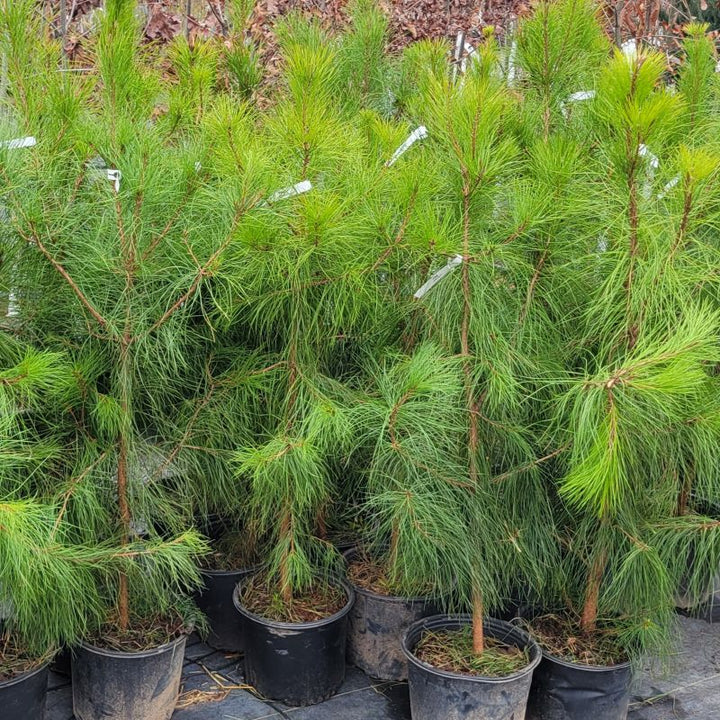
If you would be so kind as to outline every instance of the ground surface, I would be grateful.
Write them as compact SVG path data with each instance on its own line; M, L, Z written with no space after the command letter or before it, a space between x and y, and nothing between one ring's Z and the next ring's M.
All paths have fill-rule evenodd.
M244 684L241 659L237 656L216 652L194 637L188 644L180 705L172 720L410 720L406 685L373 681L354 668L348 668L345 684L334 698L322 704L307 708L290 708L258 699ZM681 641L673 671L662 677L642 676L635 691L628 720L714 720L720 717L720 623L709 624L704 621L680 617L679 622ZM73 720L69 678L52 673L46 720Z

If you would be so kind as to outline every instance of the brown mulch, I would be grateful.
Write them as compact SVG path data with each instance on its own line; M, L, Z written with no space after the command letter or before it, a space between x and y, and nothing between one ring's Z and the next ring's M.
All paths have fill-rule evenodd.
M425 632L414 651L414 655L423 662L437 669L458 674L485 677L502 677L514 674L529 663L529 656L526 650L504 643L499 639L486 636L484 652L476 654L473 649L472 627L468 626L457 629L440 630L433 632Z
M532 0L377 0L390 19L389 49L398 50L412 41L429 38L444 38L453 42L459 32L464 32L467 40L473 44L482 36L483 27L493 26L501 38L517 18L530 12ZM644 39L654 38L673 60L683 34L683 25L691 20L683 4L675 2L665 3L660 14L661 0L605 0L601 5L609 34L618 44L629 38ZM228 35L230 31L225 11L225 0L139 0L139 13L142 19L144 39L148 42L167 42L179 34L187 34L190 38ZM272 67L276 58L276 41L273 28L278 19L292 11L299 11L319 18L328 28L336 30L347 25L349 0L258 0L250 25L250 34L262 44L266 61ZM68 15L65 47L71 58L82 61L84 45L97 26L97 10L106 0L67 0ZM60 0L44 0L42 6L49 29L59 38L61 33L59 14ZM700 1L701 17L715 2Z
M88 639L91 645L104 649L125 652L141 652L161 646L173 641L183 634L188 634L189 630L181 618L154 617L142 619L132 619L130 627L122 630L116 620L112 619L94 636Z
M293 623L314 622L331 616L340 611L348 601L342 588L328 584L318 584L307 590L295 593L290 603L286 602L276 584L269 583L261 575L256 575L242 587L241 601L244 608L257 615L273 621Z
M493 25L500 35L514 19L528 11L531 0L380 0L380 6L390 18L390 49L397 50L416 40L430 38L445 38L452 41L461 30L469 41L481 37L483 27ZM145 40L149 42L166 42L185 32L192 38L228 34L228 25L224 8L225 0L190 0L190 14L187 15L187 0L146 0L140 4ZM318 18L330 29L340 29L348 23L347 0L258 0L251 22L251 34L262 43L267 54L273 55L275 44L273 26L278 19L292 11L299 11ZM68 0L68 9L72 14L67 23L66 48L71 56L81 54L82 46L92 34L97 22L96 10L103 4L103 0ZM45 17L56 34L60 36L59 1L55 0L46 5Z
M612 630L600 627L592 634L583 633L577 623L555 615L547 615L534 619L529 625L529 631L542 647L554 656L573 663L601 666L609 666L628 661L628 657L618 645L616 635Z
M242 533L229 533L213 544L212 552L202 558L201 567L206 570L227 571L238 571L253 567L259 564L259 558L256 552L254 544L248 541L246 535Z
M10 634L6 633L0 636L0 682L12 680L22 674L33 670L39 667L49 660L52 654L48 654L40 658L29 655L20 645L16 644L15 640Z
M348 565L347 572L348 579L353 586L381 595L388 596L392 596L396 594L393 589L387 575L384 567L379 563L363 555L351 560Z

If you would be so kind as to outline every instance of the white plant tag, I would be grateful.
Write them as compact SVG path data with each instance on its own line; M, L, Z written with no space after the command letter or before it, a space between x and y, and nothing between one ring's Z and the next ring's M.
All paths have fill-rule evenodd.
M409 136L395 151L390 159L385 164L386 167L390 167L394 165L401 156L417 142L428 137L428 132L426 126L418 126Z
M662 191L657 195L658 199L663 199L669 191L673 189L680 181L681 178L680 175L677 175L671 179L664 187Z
M36 146L37 142L36 138L32 136L22 138L18 138L0 142L0 147L8 149L18 149Z
M447 264L435 272L413 295L414 299L421 299L425 295L445 277L463 262L463 256L457 255L448 260Z
M507 75L507 82L508 86L513 86L516 78L517 70L516 62L517 50L517 42L514 38L511 44L510 51L508 58Z
M113 169L106 169L106 176L108 180L114 183L114 189L117 194L120 190L120 183L122 176L121 170Z
M584 91L580 91L573 93L568 97L567 102L574 102L592 99L596 96L596 90L586 90Z
M460 70L462 74L466 73L469 64L475 62L476 58L476 51L474 47L469 43L465 41L464 48L465 56L461 58L460 66Z
M560 105L561 111L566 118L568 115L568 104L579 102L592 99L596 97L596 91L592 90L588 90L584 91L580 91L573 93L564 101Z
M628 58L632 58L636 56L638 50L637 45L637 41L633 38L632 38L622 43L621 48L622 53Z
M6 315L9 318L16 317L20 316L19 307L17 303L17 298L13 290L9 290L8 297Z
M638 152L641 157L646 157L649 159L649 163L652 170L658 169L659 165L659 161L658 157L653 154L644 144L640 144Z
M313 187L310 181L302 181L290 187L281 189L272 194L267 200L268 203L276 202L309 192Z

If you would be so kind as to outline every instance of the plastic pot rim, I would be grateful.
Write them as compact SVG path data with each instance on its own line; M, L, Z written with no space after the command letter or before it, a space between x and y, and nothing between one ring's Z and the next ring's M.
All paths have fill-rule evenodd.
M348 579L347 581L354 590L356 594L374 598L378 598L391 603L403 604L412 603L430 603L439 599L430 595L418 596L410 596L388 595L369 590L356 585ZM346 563L359 552L359 548L356 546L347 550L342 553Z
M145 658L160 655L186 641L189 633L180 634L178 638L159 646L138 652L113 650L101 648L84 641L80 642L78 646L82 649L97 655L122 659Z
M632 661L626 661L611 665L594 665L569 661L555 655L540 646L543 658L556 663L560 665L574 669L597 673L612 672L621 669L627 669L632 667Z
M27 680L43 671L47 669L52 661L52 657L38 667L32 670L24 672L12 679L0 682L0 690L7 688Z
M247 567L230 570L201 569L200 574L204 576L213 577L220 577L238 574L249 574L257 571L257 566L251 566Z
M530 662L515 673L497 677L456 673L439 669L420 660L408 646L408 640L411 635L423 628L427 629L431 623L466 625L472 625L472 616L468 614L440 614L421 619L412 624L403 636L401 643L402 650L409 662L425 672L449 679L489 684L502 684L515 681L531 674L543 658L543 652L537 642L531 635L521 628L508 622L491 618L484 618L483 623L484 628L491 629L493 625L503 625L526 636L528 640L526 647L535 650L535 657L531 657Z
M275 621L256 614L245 608L240 601L239 592L241 585L258 573L254 573L241 579L234 589L232 597L234 606L239 613L255 622L264 626L286 630L301 630L318 628L330 624L348 614L354 605L355 599L355 591L352 585L343 578L332 578L332 582L340 586L346 593L348 599L346 604L338 611L332 615L315 621L294 623L288 622Z

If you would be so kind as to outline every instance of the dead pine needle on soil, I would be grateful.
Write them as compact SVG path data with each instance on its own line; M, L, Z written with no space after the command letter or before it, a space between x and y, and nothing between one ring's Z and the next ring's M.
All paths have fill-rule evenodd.
M340 588L328 583L319 582L308 589L296 592L290 604L286 603L277 584L267 582L262 576L254 576L244 585L241 595L241 602L244 608L256 615L272 621L294 623L312 622L330 617L341 610L347 602L345 592Z
M579 664L599 666L610 666L626 662L628 658L625 652L619 647L616 630L604 629L600 623L593 634L583 633L576 621L550 614L539 617L530 622L527 628L543 649L552 655L566 661Z
M482 655L475 655L473 648L472 626L467 626L459 629L453 629L425 632L414 651L414 655L423 662L439 670L465 675L488 677L501 677L513 674L530 663L529 655L526 649L522 649L496 638L486 637L486 646Z
M34 670L40 667L45 663L49 661L53 653L50 652L39 658L29 656L12 637L7 633L0 636L0 682L12 680L20 675Z
M121 629L118 622L114 619L105 625L97 635L89 641L96 647L123 652L141 652L162 646L175 640L183 634L189 634L190 631L180 617L168 618L159 618L155 617L132 621L130 628Z
M356 587L384 596L393 596L398 595L394 590L385 570L381 564L363 554L351 559L348 565L347 573L350 583Z

